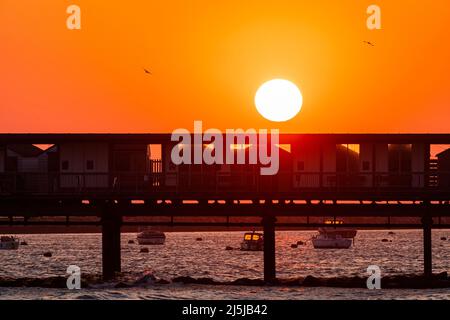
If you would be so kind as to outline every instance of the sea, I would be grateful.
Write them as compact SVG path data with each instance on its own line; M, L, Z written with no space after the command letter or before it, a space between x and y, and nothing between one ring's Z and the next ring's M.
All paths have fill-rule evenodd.
M146 253L139 250L143 247L136 242L136 233L121 233L122 271L129 279L139 279L143 274L151 272L156 278L168 280L169 284L156 284L118 288L115 281L79 289L27 287L0 287L0 299L214 299L279 299L283 300L340 299L358 300L377 299L450 299L450 289L381 289L313 287L213 285L171 283L171 279L182 276L198 278L209 278L223 282L242 278L261 279L263 275L263 252L248 252L237 250L245 232L167 232L165 245L145 246L150 250ZM386 275L419 274L423 271L423 239L421 230L367 230L358 232L353 246L349 249L314 249L310 240L316 231L276 231L276 244L277 278L284 279L312 276L326 278L358 276L368 277L367 267L371 265L380 266L381 278ZM0 250L0 278L44 278L56 276L67 276L67 267L74 264L79 267L82 275L101 274L101 234L23 234L18 236L21 241L26 241L28 245L21 245L18 250ZM450 272L450 230L433 230L433 273ZM295 248L290 247L299 241L306 243ZM45 257L44 252L52 252L52 257ZM229 246L234 250L225 250Z

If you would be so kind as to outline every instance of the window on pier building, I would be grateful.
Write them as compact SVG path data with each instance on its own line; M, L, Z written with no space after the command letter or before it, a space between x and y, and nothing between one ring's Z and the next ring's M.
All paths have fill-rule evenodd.
M359 144L340 144L336 146L336 172L359 172L360 145Z

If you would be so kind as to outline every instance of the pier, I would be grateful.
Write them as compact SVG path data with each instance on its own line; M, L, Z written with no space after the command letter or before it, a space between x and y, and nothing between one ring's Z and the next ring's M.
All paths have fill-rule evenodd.
M365 217L364 221L356 223L344 223L344 227L367 228L414 228L423 230L424 272L426 276L432 276L432 254L431 231L436 228L450 228L450 172L443 170L446 164L445 151L437 160L431 157L430 149L436 145L450 145L450 134L288 134L280 136L280 146L289 146L289 151L280 150L280 170L275 176L261 176L258 165L174 165L170 159L170 152L174 145L169 134L0 134L0 225L10 226L23 225L101 225L103 273L104 279L112 279L121 269L120 231L122 226L208 226L262 228L264 232L264 279L268 284L276 280L275 234L277 228L315 228L327 226L319 220L326 218ZM391 218L410 218L408 222L393 222ZM47 145L42 152L32 147ZM151 222L144 217L155 217Z

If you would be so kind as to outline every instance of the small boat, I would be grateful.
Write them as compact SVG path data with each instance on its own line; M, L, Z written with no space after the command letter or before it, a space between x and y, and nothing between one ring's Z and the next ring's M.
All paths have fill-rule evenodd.
M140 232L137 236L137 240L140 245L161 245L165 243L166 236L165 236L164 232L159 231L155 230L147 230Z
M244 233L244 239L241 243L240 249L243 251L262 251L264 248L264 241L263 234L261 233L254 232Z
M349 249L352 244L352 239L346 238L344 238L339 235L333 235L323 234L324 233L314 236L313 235L312 241L314 248L319 249Z
M0 250L14 250L18 249L19 245L19 239L15 237L11 236L1 236L0 239Z
M323 222L327 225L330 225L330 227L323 227L318 229L319 233L331 236L340 236L343 238L355 238L357 233L357 230L353 228L337 227L335 226L344 224L343 220L329 219L331 220L326 220Z

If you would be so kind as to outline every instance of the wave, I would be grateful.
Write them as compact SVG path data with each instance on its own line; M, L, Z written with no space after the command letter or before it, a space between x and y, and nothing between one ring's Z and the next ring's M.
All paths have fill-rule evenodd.
M262 279L241 278L231 281L220 281L207 277L196 278L188 276L183 276L175 277L169 280L158 278L152 273L147 271L138 275L127 273L118 274L116 280L107 282L103 281L101 275L83 275L81 282L82 288L102 289L144 287L151 286L173 285L174 284L182 285L231 286L269 286L296 287L325 287L348 288L367 288L367 278L358 276L344 277L335 277L329 278L310 276L286 279L278 279L272 283L267 283ZM429 277L418 274L391 275L381 278L381 287L384 289L399 289L450 288L450 278L446 271ZM34 278L16 278L0 277L0 287L30 287L53 288L67 288L66 284L67 278L59 276L54 277Z

